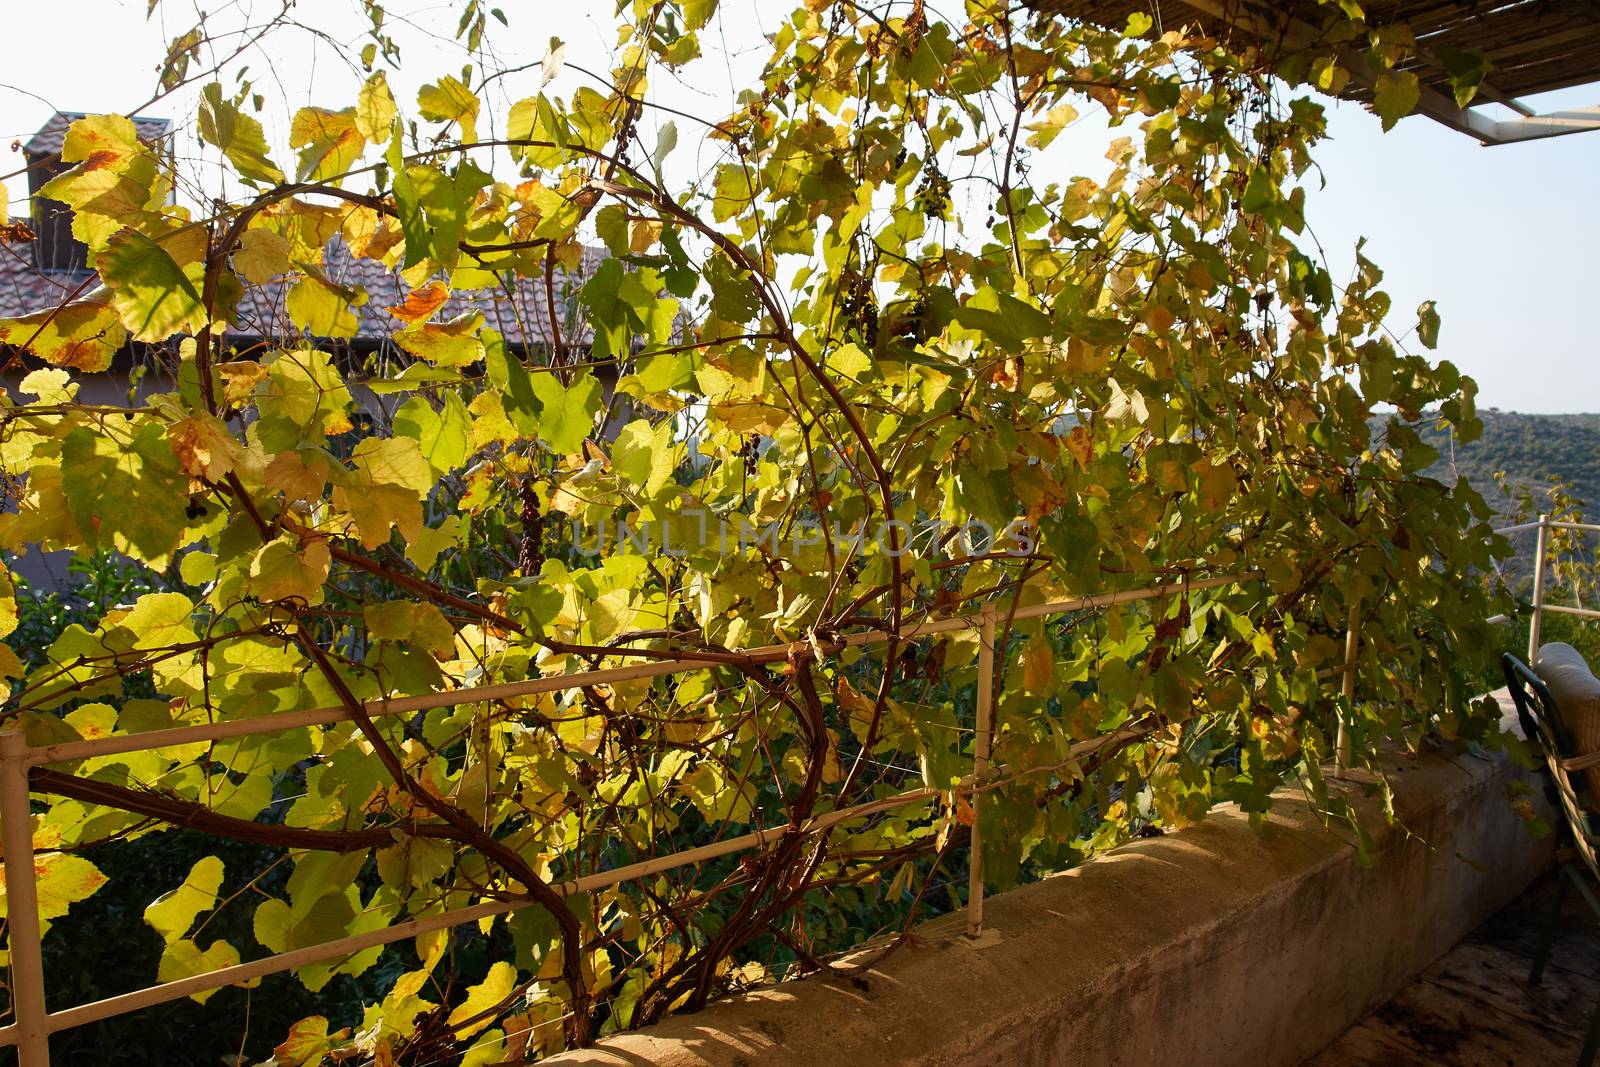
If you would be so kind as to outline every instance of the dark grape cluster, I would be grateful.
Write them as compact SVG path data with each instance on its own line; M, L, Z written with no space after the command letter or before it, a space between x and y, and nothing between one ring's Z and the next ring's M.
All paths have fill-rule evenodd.
M947 217L951 202L950 192L951 184L948 178L940 172L931 158L925 166L922 178L915 193L914 206L928 220L941 220Z
M525 575L536 574L541 570L544 562L543 542L544 538L544 517L540 509L536 491L532 479L525 479L520 483L519 496L522 505L519 517L523 529L518 558L518 569Z
M849 271L841 278L840 293L838 299L839 310L845 319L856 328L865 344L870 347L876 343L879 317L879 306L869 277L861 272Z

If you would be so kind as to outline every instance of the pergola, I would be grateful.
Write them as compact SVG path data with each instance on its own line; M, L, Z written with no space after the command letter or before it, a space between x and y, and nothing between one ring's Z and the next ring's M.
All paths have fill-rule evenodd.
M1416 53L1398 66L1417 75L1421 93L1415 112L1492 146L1600 129L1600 105L1541 114L1521 100L1523 96L1600 82L1600 0L1367 0L1363 4L1369 26L1406 25L1416 37ZM1122 26L1133 13L1151 16L1157 26L1195 23L1213 35L1245 34L1270 54L1287 55L1319 44L1327 5L1319 0L1168 0L1026 0L1040 10L1107 26ZM1480 52L1490 66L1469 107L1458 106L1443 57ZM1378 73L1349 45L1342 64L1352 75L1343 97L1370 100ZM1483 105L1500 105L1514 114L1503 119L1485 112Z

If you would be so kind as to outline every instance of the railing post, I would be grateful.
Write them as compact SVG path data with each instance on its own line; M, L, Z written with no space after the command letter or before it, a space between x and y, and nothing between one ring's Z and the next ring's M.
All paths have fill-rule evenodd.
M7 935L10 957L11 997L20 1067L48 1067L49 1053L33 841L33 824L28 777L29 748L20 730L0 731L0 844L3 848L7 904Z
M975 740L972 783L976 791L988 769L991 750L995 672L995 610L992 603L984 606L980 628L979 665L976 698ZM975 791L969 796L972 819L969 852L969 885L967 935L976 938L982 930L984 898L980 817L981 795Z
M1341 683L1341 695L1349 708L1353 708L1356 674L1356 665L1359 643L1359 602L1353 600L1348 607L1346 636ZM1336 726L1334 778L1343 778L1350 765L1352 742L1345 720L1341 717Z
M1544 578L1549 526L1549 520L1547 514L1540 514L1538 522L1537 544L1534 565L1532 611L1531 616L1527 662L1531 668L1537 657L1540 644L1543 605L1544 601Z

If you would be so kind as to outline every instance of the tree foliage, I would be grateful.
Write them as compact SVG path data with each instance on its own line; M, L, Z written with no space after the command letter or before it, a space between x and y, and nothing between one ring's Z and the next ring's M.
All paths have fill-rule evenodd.
M591 1040L788 968L804 972L864 935L849 910L872 901L909 918L945 880L973 814L958 785L972 767L976 634L904 637L918 622L993 605L1000 631L994 772L980 809L989 883L1083 860L1150 824L1183 826L1223 800L1261 814L1274 787L1295 779L1338 814L1318 771L1341 719L1365 762L1389 739L1492 737L1492 717L1469 701L1467 665L1489 648L1490 597L1475 580L1497 550L1478 494L1422 475L1434 458L1415 425L1434 408L1467 440L1478 430L1471 380L1392 341L1379 268L1364 258L1342 287L1302 244L1305 187L1324 107L1273 78L1266 55L1137 19L1115 30L973 0L954 22L921 5L810 1L770 25L770 57L736 113L712 122L676 114L649 145L639 134L652 77L694 65L715 0L623 0L615 69L564 99L535 92L498 117L483 103L488 61L399 101L388 84L399 58L376 5L360 95L298 112L286 146L269 144L244 88L203 87L197 132L231 183L202 207L173 202L171 163L115 114L75 122L49 195L71 206L100 287L0 331L37 366L1 404L0 459L17 487L0 546L117 553L165 576L164 587L64 630L33 667L0 652L13 688L3 713L36 743L333 707L339 722L53 766L37 773L45 898L64 908L96 891L83 847L177 824L279 850L292 871L276 890L222 896L223 862L203 857L143 913L166 945L149 974L165 980L487 900L527 904L481 925L502 951L473 972L443 930L414 939L416 967L387 979L358 1022L309 1017L281 1039L275 1063L314 1063L337 1049L387 1062L501 1062ZM444 317L445 298L576 269L590 240L609 252L578 291L562 337L535 351L510 346L478 313ZM368 363L339 354L366 294L323 271L331 240L402 274L411 295L390 313L403 359ZM364 703L662 659L695 671L377 717ZM167 354L175 386L114 408L77 402L79 388L129 337ZM761 849L574 895L559 883L679 849L776 826ZM1347 2L1328 20L1383 70L1378 107L1404 109L1395 36L1366 29ZM265 347L231 340L249 288L285 283L291 328ZM1164 582L1170 596L1047 620L1015 621L1018 606ZM1051 155L1092 111L1109 123L1104 174L1073 177ZM1360 705L1335 701L1317 673L1337 664L1350 612L1362 623ZM937 796L802 834L812 816L919 787ZM386 958L377 948L299 970L311 991ZM1327 43L1283 70L1329 89L1340 51ZM213 938L206 914L247 908L255 945ZM656 532L650 546L572 544L620 522ZM171 86L191 77L199 42L180 37L163 70ZM460 35L476 50L499 15L464 3ZM708 167L673 181L675 145L692 139ZM969 536L976 523L1027 533L1019 551ZM1196 591L1186 580L1244 570L1258 578ZM789 643L775 663L747 650Z

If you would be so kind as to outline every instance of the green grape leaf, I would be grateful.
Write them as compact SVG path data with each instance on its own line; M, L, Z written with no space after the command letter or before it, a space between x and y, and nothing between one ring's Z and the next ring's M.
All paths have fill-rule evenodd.
M182 269L161 245L144 234L125 228L112 235L106 248L96 256L96 266L111 292L111 301L136 341L161 342L184 328L191 331L201 328L208 319L198 290L204 264L197 262Z
M1415 73L1407 71L1387 71L1379 75L1374 93L1374 107L1382 121L1382 128L1386 131L1393 128L1400 118L1412 112L1420 99L1420 84Z
M574 454L580 452L584 441L593 430L594 417L600 406L600 383L592 374L583 373L575 377L570 387L563 388L554 375L544 374L532 376L532 388L541 405L538 420L539 437L559 454Z
M233 103L223 99L221 87L217 82L211 82L202 89L198 126L201 139L221 150L240 176L253 181L274 184L282 182L284 178L282 170L270 160L262 124L258 120L241 112Z

